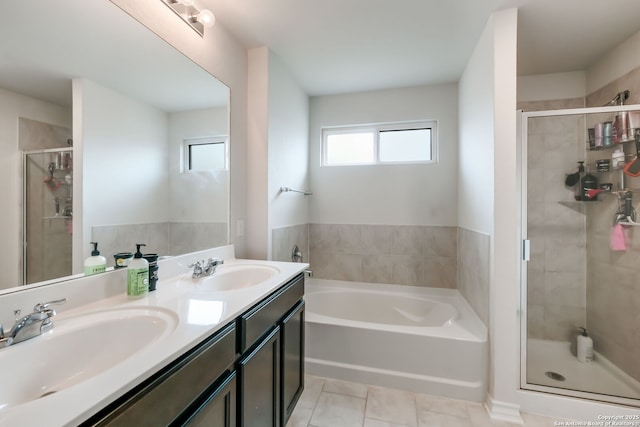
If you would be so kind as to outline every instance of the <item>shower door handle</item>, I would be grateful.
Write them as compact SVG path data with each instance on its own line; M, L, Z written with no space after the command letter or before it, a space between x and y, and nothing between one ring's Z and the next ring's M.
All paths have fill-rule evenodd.
M530 260L530 240L526 239L522 241L522 253L523 261L529 262Z

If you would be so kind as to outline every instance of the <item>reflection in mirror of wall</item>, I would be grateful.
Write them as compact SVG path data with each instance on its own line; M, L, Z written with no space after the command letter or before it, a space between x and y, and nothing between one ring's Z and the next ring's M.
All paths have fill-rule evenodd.
M228 243L229 135L228 88L109 1L66 0L62 1L32 0L26 2L4 2L0 7L0 131L0 176L6 184L6 206L1 217L0 264L0 289L57 278L82 271L83 260L90 254L90 241L98 241L101 252L113 266L113 253L134 250L134 243L147 243L146 252L174 255ZM191 171L183 169L184 141L210 137L224 142L226 159L225 168ZM68 151L73 162L66 166L56 162L63 151ZM37 204L22 195L26 192L37 199ZM85 16L100 16L99 20L85 20Z

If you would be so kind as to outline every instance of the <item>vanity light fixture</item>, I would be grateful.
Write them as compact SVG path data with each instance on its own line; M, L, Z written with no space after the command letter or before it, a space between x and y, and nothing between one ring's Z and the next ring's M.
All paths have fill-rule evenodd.
M215 22L215 17L213 13L207 9L199 10L194 6L194 0L161 0L170 8L201 36L204 36L204 29L212 27Z

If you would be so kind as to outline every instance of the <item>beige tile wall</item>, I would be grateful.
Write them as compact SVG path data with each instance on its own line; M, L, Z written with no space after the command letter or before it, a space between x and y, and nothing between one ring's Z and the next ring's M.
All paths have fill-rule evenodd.
M640 229L632 228L625 231L629 249L624 252L615 252L610 250L610 237L613 215L617 209L617 199L613 195L606 198L600 198L598 205L589 206L587 213L587 255L588 265L586 306L587 324L594 342L594 349L631 376L640 381L640 365L637 360L640 353L640 268L638 262L640 258ZM625 104L640 104L640 68L638 68L587 96L587 106L600 106L612 99L617 93L627 89L630 90L630 97ZM626 187L637 190L633 193L635 210L640 210L638 203L640 196L640 178L626 177Z
M457 268L458 281L457 279L458 288L461 293L470 304L484 323L488 326L489 314L489 268L490 236L486 234L480 233L462 228L458 228L458 263Z
M368 225L346 224L309 224L309 251L314 277L330 279L444 288L457 288L457 227Z
M564 109L581 108L585 107L585 100L584 96L579 98L565 99L555 100L533 101L517 102L517 109L522 110L526 112Z
M28 197L26 219L26 230L21 230L28 242L26 258L21 260L20 270L25 263L27 284L66 276L72 274L72 235L70 231L70 220L62 218L47 219L55 216L55 198L71 195L71 186L63 185L52 191L42 182L48 175L48 165L56 156L52 154L31 155L24 172ZM19 117L18 123L19 129L18 143L19 149L24 151L56 148L68 148L67 140L72 137L70 129ZM57 179L63 179L66 171L60 169L54 173ZM64 209L64 202L60 208Z
M449 288L458 288L484 322L488 323L489 309L488 297L489 285L489 235L452 227L416 226L343 225L331 224L304 224L273 230L273 261L290 261L293 244L298 244L303 253L305 262L310 262L315 278Z
M309 224L298 225L274 229L272 232L272 239L273 247L272 260L277 261L292 262L293 245L298 245L303 257L303 262L309 262Z
M531 242L531 260L528 264L528 337L533 338L568 341L575 337L576 327L586 325L586 220L580 204L575 202L573 189L564 186L566 174L577 171L576 161L584 157L580 151L585 146L579 142L585 141L584 119L581 115L549 118L529 118L528 140L527 209L528 237Z
M530 184L528 190L529 237L532 241L532 260L529 264L528 289L528 314L529 336L537 338L560 339L572 338L574 325L586 324L594 341L594 348L628 374L640 381L640 365L636 362L640 351L640 285L638 263L640 252L640 230L633 229L626 230L629 248L626 252L614 252L608 249L613 215L618 208L615 196L600 196L598 203L583 206L574 212L564 206L558 206L547 196L552 195L567 201L557 185L559 169L552 170L558 163L571 160L572 150L583 150L582 137L573 149L568 145L566 150L547 151L550 141L557 147L559 140L567 136L567 144L574 138L565 134L568 128L561 124L539 122L534 128L537 134L529 139L529 166L530 170L529 179L539 183L540 174L550 174L553 186L548 178L540 185ZM630 90L630 97L625 104L640 104L640 68L636 68L625 75L588 95L583 101L576 99L521 103L517 107L529 111L570 108L602 106L621 91ZM640 179L628 178L626 187L637 188L640 194ZM576 129L584 129L585 123L576 123ZM543 168L544 163L553 165L548 171ZM602 152L595 152L596 158L602 157ZM587 259L583 267L578 259Z

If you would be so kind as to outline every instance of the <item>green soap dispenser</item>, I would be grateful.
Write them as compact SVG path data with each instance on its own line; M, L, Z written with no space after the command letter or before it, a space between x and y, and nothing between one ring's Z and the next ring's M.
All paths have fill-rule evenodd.
M136 298L141 297L147 294L149 290L149 266L148 261L144 259L140 249L141 246L147 246L144 244L136 244L137 249L135 253L134 258L128 265L127 278L127 293L129 297Z
M104 272L106 271L106 258L103 256L101 256L98 250L98 242L90 242L90 244L94 245L91 256L86 259L84 263L84 275L92 275Z

